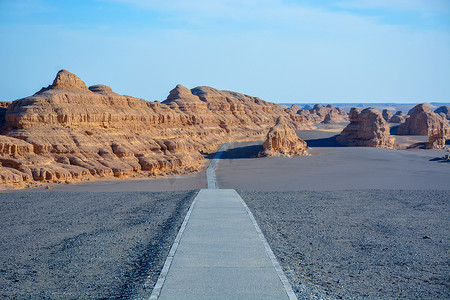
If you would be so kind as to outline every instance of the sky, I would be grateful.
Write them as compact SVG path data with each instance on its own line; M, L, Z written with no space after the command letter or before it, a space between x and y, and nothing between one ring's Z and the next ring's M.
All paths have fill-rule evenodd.
M66 69L80 77L87 85L106 84L119 94L129 95L152 101L166 99L168 92L178 84L191 88L204 85L259 97L268 101L282 103L390 102L407 103L430 102L450 102L450 0L194 0L82 0L72 1L50 0L0 0L0 101L10 101L31 95L52 82L58 70Z

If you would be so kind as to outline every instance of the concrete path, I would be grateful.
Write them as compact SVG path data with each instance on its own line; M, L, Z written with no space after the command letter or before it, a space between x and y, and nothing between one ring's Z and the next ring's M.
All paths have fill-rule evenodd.
M215 189L219 187L217 185L215 171L218 164L220 158L230 144L231 143L225 143L216 154L215 156L210 163L206 171L207 184L207 188L210 189Z
M187 215L164 266L163 270L153 290L151 299L297 299L253 217L245 204L235 190L205 189L200 191Z

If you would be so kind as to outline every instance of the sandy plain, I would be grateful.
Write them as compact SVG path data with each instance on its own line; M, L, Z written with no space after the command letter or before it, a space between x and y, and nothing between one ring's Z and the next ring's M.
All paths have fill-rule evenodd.
M219 188L237 188L254 213L268 240L299 296L331 299L344 298L366 299L411 298L450 298L449 240L450 163L439 162L437 158L443 155L443 151L414 149L396 150L369 148L337 147L334 137L345 124L322 125L320 130L296 132L311 147L309 156L294 158L255 158L263 142L234 143L219 162L216 172ZM169 192L206 188L205 171L194 174L155 179L137 179L85 182L78 184L52 185L50 190L39 188L28 191L0 193L5 221L2 231L0 297L21 296L22 291L29 292L31 296L56 298L64 296L100 298L143 294L149 293L152 281L156 278L184 215L195 192ZM139 270L139 257L149 259L151 279L143 291L142 285L149 274L131 270ZM145 254L146 249L138 246L143 239L145 245L161 244L162 250ZM424 137L397 137L404 144L425 142ZM128 225L140 218L145 221L135 226ZM116 260L103 262L106 253ZM99 266L110 275L99 275ZM161 229L161 223L171 227L166 231ZM87 276L78 283L80 273ZM121 244L126 234L127 245ZM162 193L148 193L148 191L166 191Z
M363 147L337 147L334 136L337 134L333 131L298 131L297 134L308 143L310 156L294 158L276 157L256 158L258 152L262 150L262 141L256 142L234 143L221 159L216 175L220 187L252 191L288 191L313 190L378 189L436 189L445 190L449 189L450 168L448 163L444 163L437 161L447 152L440 150L422 150L418 149L402 150L397 150ZM407 137L413 141L421 141L424 137Z

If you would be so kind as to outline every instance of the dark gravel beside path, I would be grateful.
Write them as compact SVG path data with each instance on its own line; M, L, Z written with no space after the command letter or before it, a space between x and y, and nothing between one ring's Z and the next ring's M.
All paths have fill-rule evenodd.
M37 192L7 193L0 194L1 219L0 236L0 298L36 298L67 299L74 298L89 299L149 296L184 217L197 191L178 191L176 192L119 192L115 193Z
M298 296L315 299L450 299L450 190L352 190L348 191L239 192L253 213Z

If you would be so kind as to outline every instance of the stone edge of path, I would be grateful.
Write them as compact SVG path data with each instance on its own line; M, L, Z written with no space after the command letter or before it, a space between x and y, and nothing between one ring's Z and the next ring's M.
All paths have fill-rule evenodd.
M160 274L156 283L152 291L151 295L149 300L158 299L165 281L166 277L171 265L174 256L176 252L181 239L191 214L201 190L197 194L192 203L185 217L176 237L167 257Z
M216 168L218 163L218 160L229 146L232 143L225 143L216 154L212 160L206 171L207 185L207 189L217 189L218 187L216 180L215 171Z
M269 258L272 263L281 282L290 300L297 300L297 297L294 292L291 285L288 280L285 274L277 260L265 237L255 219L252 213L246 204L237 191L235 191L239 198L241 202L244 206L256 230L259 237L263 244Z

